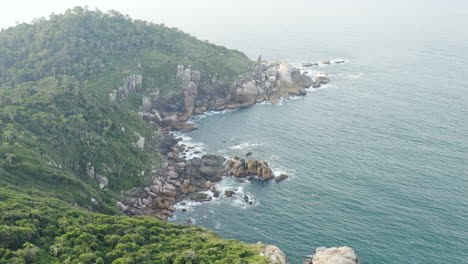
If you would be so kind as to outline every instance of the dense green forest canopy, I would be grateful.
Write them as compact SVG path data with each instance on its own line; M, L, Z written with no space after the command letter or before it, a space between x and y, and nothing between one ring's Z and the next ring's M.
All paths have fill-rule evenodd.
M141 121L136 114L141 103L141 96L156 90L163 96L180 91L180 84L176 79L177 64L191 65L203 71L203 75L229 81L242 74L252 63L244 54L199 40L176 29L130 18L115 11L105 12L78 7L46 19L38 19L30 24L22 24L0 31L0 263L152 263L243 263L247 261L263 263L257 254L259 249L233 241L224 241L203 229L167 224L148 218L128 218L121 215L115 204L126 191L146 183L151 171L159 168L163 162L158 150L159 143L158 126ZM126 100L109 101L109 93L119 87L121 80L133 73L144 76L141 92ZM135 148L134 144L141 136L147 139L143 150Z
M69 205L60 200L45 198L33 198L35 192L29 191L20 194L17 188L0 188L0 259L0 263L112 263L116 264L167 263L201 263L244 263L267 264L266 259L258 254L263 245L247 245L235 240L223 240L210 231L198 227L178 225L159 221L149 217L128 217L103 215L86 211Z

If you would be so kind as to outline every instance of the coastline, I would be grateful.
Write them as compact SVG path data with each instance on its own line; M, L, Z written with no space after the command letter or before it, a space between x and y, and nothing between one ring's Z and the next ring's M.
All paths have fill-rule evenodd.
M165 161L164 167L153 173L150 184L129 192L127 200L118 202L118 206L128 215L150 215L166 222L173 216L176 209L185 212L187 203L206 202L224 195L228 199L237 195L235 190L219 190L216 186L223 177L234 177L238 182L251 181L268 181L273 180L280 182L289 176L285 174L276 175L269 166L267 161L249 159L250 152L245 154L245 158L234 156L228 158L211 154L203 154L201 149L182 143L183 133L196 129L193 119L200 117L206 113L219 113L231 111L261 103L279 104L284 100L296 99L306 95L308 88L318 88L331 81L325 75L313 79L307 75L308 71L302 70L287 63L271 63L258 61L253 70L229 85L212 80L222 92L212 90L207 93L202 81L202 73L179 65L176 76L183 81L184 89L182 94L174 95L164 100L157 100L159 107L156 108L144 97L142 107L145 111L138 114L144 120L163 126L158 135L163 138L163 143L160 149ZM273 263L289 263L285 254L277 246L267 245L261 254L270 258ZM246 204L254 204L250 197L245 194L242 198ZM222 95L214 100L212 94ZM188 224L197 224L188 219ZM182 133L178 135L173 132Z

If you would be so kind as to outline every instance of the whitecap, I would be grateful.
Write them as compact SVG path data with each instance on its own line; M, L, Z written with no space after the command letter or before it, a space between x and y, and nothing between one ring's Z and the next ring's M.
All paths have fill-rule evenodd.
M234 150L240 150L250 148L254 148L264 145L260 142L256 143L246 143L236 144L230 147L229 148L229 149Z

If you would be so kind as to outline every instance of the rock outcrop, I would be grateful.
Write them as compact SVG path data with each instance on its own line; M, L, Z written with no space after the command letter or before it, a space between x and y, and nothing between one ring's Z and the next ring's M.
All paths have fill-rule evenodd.
M311 259L305 260L302 264L359 264L360 262L358 257L353 250L349 247L340 247L339 248L335 247L330 248L320 247L316 249L315 256Z
M289 263L286 256L283 251L276 246L272 245L266 245L264 250L260 253L261 256L265 256L269 258L272 261L268 263L270 264L289 264ZM258 242L258 244L263 244L260 242Z
M123 79L119 88L114 92L118 98L127 99L129 95L136 92L140 89L141 89L143 81L143 76L141 75L136 74L132 74Z

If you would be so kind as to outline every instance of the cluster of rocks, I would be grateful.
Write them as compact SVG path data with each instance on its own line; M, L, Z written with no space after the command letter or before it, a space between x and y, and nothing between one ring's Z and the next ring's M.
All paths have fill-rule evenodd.
M173 215L175 209L174 204L183 200L189 200L201 202L210 200L214 197L218 197L221 193L216 190L215 183L220 181L223 176L229 175L226 166L226 159L220 156L208 154L204 155L200 158L186 159L185 153L187 153L188 147L183 144L179 144L180 138L176 138L171 134L163 134L161 139L159 148L161 153L165 157L166 164L158 170L153 170L151 177L151 184L143 188L139 188L129 193L129 198L125 201L120 202L119 206L129 215L148 215L157 217L164 220Z
M335 247L329 248L321 247L317 248L314 256L312 259L308 259L303 262L303 264L359 264L360 262L358 257L355 253L353 249L345 246L346 247L338 247L340 248Z
M251 180L256 178L262 180L270 180L274 179L277 183L289 177L285 173L275 177L275 175L269 166L267 162L260 160L249 159L249 160L242 159L236 156L227 162L229 174L238 177L246 177Z
M250 179L271 180L281 181L289 177L283 174L276 177L267 162L259 160L245 160L237 157L227 160L223 157L215 155L209 154L204 155L200 158L195 158L187 160L185 154L187 150L187 146L177 143L181 140L172 135L166 134L161 142L160 149L166 160L166 164L158 170L152 170L151 183L147 186L131 191L127 200L117 203L127 215L147 215L156 217L162 220L166 220L174 214L175 208L174 204L185 200L189 200L198 202L209 201L214 197L218 197L222 194L227 197L231 197L237 194L234 190L225 190L223 194L217 190L215 184L221 180L223 176L233 175ZM249 197L244 196L245 203L253 204Z
M181 154L184 150L182 146L175 144L171 146L160 146L165 156L167 164L157 171L153 171L152 183L149 186L135 190L131 192L128 199L119 203L119 206L129 215L147 215L154 216L162 220L166 220L174 214L175 207L175 203L185 200L189 200L201 202L213 199L205 192L211 192L215 198L219 195L214 183L219 181L227 172L224 165L225 159L219 156L207 154L202 157L188 160L184 160ZM176 139L168 139L165 144L177 143Z

